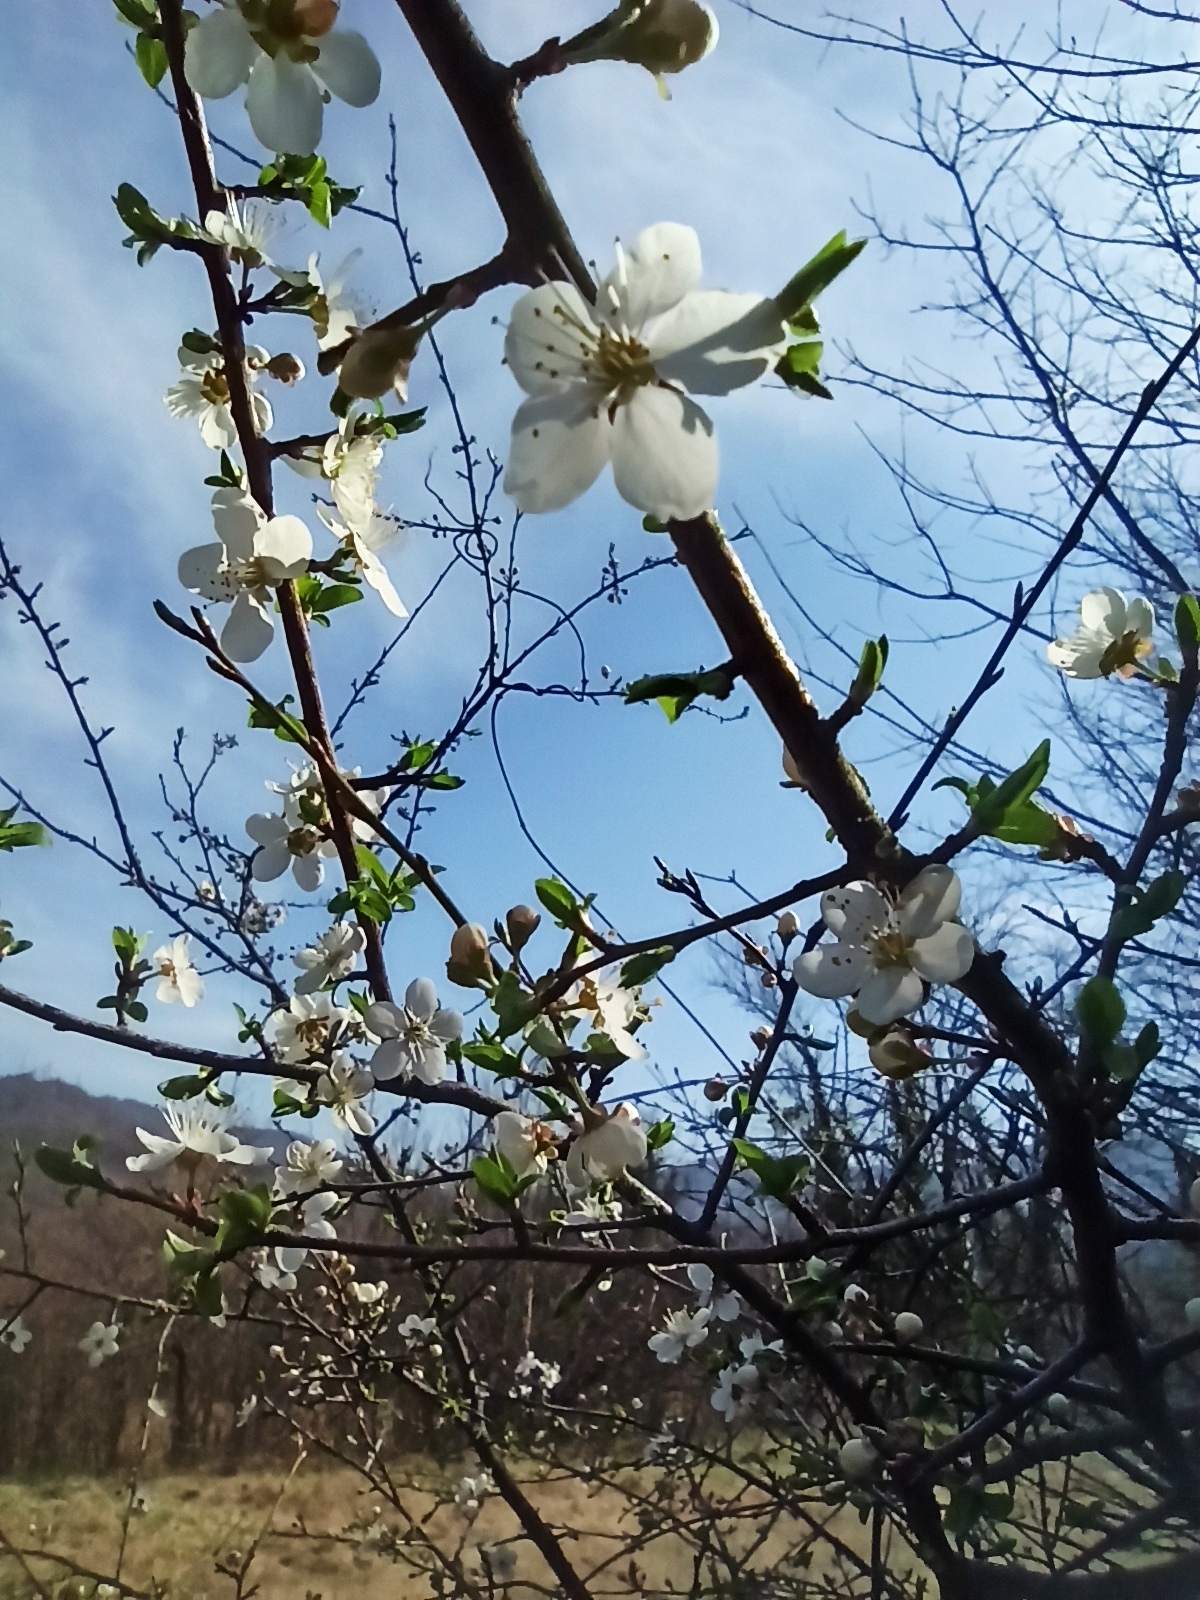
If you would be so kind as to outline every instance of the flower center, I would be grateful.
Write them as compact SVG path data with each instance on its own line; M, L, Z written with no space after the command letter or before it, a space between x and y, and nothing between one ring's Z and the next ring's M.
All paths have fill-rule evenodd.
M603 390L615 406L627 402L638 388L655 383L658 377L650 360L648 348L630 334L616 332L605 326L601 326L594 347L581 363L587 380Z
M433 1045L438 1042L427 1023L407 1011L403 1035L404 1042L411 1047L424 1048Z
M205 372L201 381L200 390L202 397L209 405L216 406L228 405L230 396L228 386L223 370L209 367Z
M265 558L258 556L252 556L244 561L234 561L229 563L229 571L235 582L241 588L253 592L270 588L276 580L274 573L269 569Z
M870 946L877 965L882 968L887 967L906 967L910 965L911 942L898 929L888 928L872 936L870 940Z
M324 1042L327 1030L327 1024L324 1018L310 1018L299 1021L295 1027L295 1032L298 1039L308 1050L317 1050Z

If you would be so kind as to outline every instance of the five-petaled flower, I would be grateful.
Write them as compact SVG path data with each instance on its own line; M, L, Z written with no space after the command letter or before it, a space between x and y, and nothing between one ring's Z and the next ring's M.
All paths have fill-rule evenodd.
M0 1321L0 1344L5 1345L16 1355L22 1354L32 1338L32 1332L24 1322L21 1315L17 1314L5 1322Z
M271 1155L270 1147L252 1147L241 1143L228 1129L233 1107L215 1107L203 1099L169 1104L162 1112L173 1136L169 1138L152 1134L139 1127L135 1130L147 1153L127 1157L126 1164L130 1171L156 1171L176 1162L193 1172L206 1157L218 1163L253 1165L266 1161Z
M310 255L306 271L297 271L275 267L277 276L294 288L308 290L308 297L304 308L312 320L318 348L322 351L342 344L359 325L360 316L357 298L346 288L350 271L363 252L355 248L328 277L322 275L319 253ZM294 466L294 458L285 458Z
M328 1108L335 1124L353 1134L367 1136L374 1131L375 1123L362 1102L375 1085L372 1073L360 1067L347 1052L338 1052L328 1069L321 1074L317 1086L317 1099Z
M164 400L171 415L177 417L195 416L204 443L213 450L230 450L238 443L238 433L231 407L229 386L222 356L216 349L199 353L181 345L177 355L184 374L168 391ZM267 367L270 360L268 352L260 347L248 346L246 350L246 380L253 425L257 435L264 435L272 426L273 414L269 401L252 387L254 373Z
M352 972L357 957L365 949L365 935L359 926L338 921L317 939L315 946L303 949L292 958L303 974L294 983L295 994L305 995L335 984Z
M191 961L189 950L190 935L182 934L154 951L151 961L159 980L156 990L156 999L163 1003L181 1003L187 1008L194 1007L204 994L204 983Z
M1114 674L1125 679L1135 676L1140 662L1153 654L1154 611L1150 603L1140 595L1129 599L1115 589L1104 588L1085 594L1080 604L1081 626L1071 637L1056 640L1047 648L1047 660L1067 676L1079 679L1093 679Z
M263 202L247 201L240 206L235 196L227 194L225 211L213 209L206 214L203 235L205 239L226 249L233 260L249 269L271 264L268 248L277 225L277 216L272 207Z
M824 893L821 904L823 919L836 939L797 957L792 969L797 983L804 991L822 998L857 996L856 1009L866 1022L883 1026L918 1009L924 998L924 983L953 983L966 974L975 954L971 933L956 919L961 897L961 882L949 867L936 865L924 868L898 897L862 880Z
M713 1314L718 1320L725 1322L735 1321L741 1313L741 1301L735 1292L716 1288L713 1269L705 1263L692 1263L687 1270L688 1279L698 1295L700 1308L710 1307Z
M358 32L333 28L339 9L338 0L222 0L188 34L184 66L188 84L201 97L220 100L247 83L246 110L255 136L271 152L312 155L321 139L325 90L353 107L366 107L378 97L381 68L369 44Z
M717 1385L709 1399L712 1408L720 1413L726 1422L731 1424L738 1421L745 1415L760 1384L760 1373L752 1362L730 1364L719 1372Z
M289 1143L286 1149L284 1163L276 1169L274 1189L280 1197L313 1191L334 1180L343 1168L344 1162L336 1157L334 1143L330 1140L319 1140L307 1143L298 1139Z
M645 1059L648 1053L632 1032L633 1026L644 1022L648 1015L637 990L623 988L618 984L595 974L583 979L567 997L565 1004L568 1009L588 1021L608 1038L626 1059Z
M402 1007L390 1002L378 1002L367 1009L363 1020L368 1032L381 1041L371 1059L371 1074L378 1081L411 1076L430 1086L441 1083L446 1071L446 1044L462 1036L463 1020L459 1013L440 1009L434 982L427 978L418 978L408 985Z
M336 1239L336 1229L327 1214L340 1204L338 1195L328 1192L311 1195L297 1203L292 1221L295 1230L309 1237L324 1239ZM295 1274L307 1258L308 1248L303 1246L280 1246L274 1251L279 1272L286 1275ZM276 1225L289 1226L289 1218L275 1218ZM284 1285L278 1282L275 1286L282 1289Z
M718 451L711 421L688 394L724 395L763 376L786 349L787 331L779 305L764 296L700 290L700 245L693 229L665 222L644 231L628 253L617 246L617 266L600 284L594 306L570 283L550 282L527 293L513 308L505 343L506 360L527 398L516 413L504 486L521 511L534 513L558 510L584 494L610 460L618 493L629 503L659 519L695 517L711 506L718 477Z
M498 1113L493 1121L493 1137L496 1150L509 1164L520 1179L531 1173L541 1175L546 1171L550 1153L556 1148L553 1134L545 1124L518 1112L505 1110Z
M368 515L357 522L343 522L323 506L317 506L318 515L334 538L342 545L344 553L367 585L373 588L388 611L400 620L406 618L408 613L394 586L386 569L377 552L395 541L404 529L399 519L372 506Z
M212 515L219 542L189 549L179 558L178 573L182 586L209 601L232 604L221 634L221 647L232 661L245 662L256 660L270 644L273 636L273 589L305 573L312 555L312 536L302 520L290 515L267 518L255 500L239 488L218 488L212 498Z
M115 1321L107 1324L101 1321L94 1321L79 1343L79 1349L87 1355L89 1367L95 1368L101 1365L104 1360L116 1355L119 1350L118 1342L120 1331L119 1325Z
M589 1188L592 1181L612 1182L623 1176L628 1168L639 1166L645 1161L648 1151L647 1139L637 1112L630 1104L624 1103L597 1125L579 1135L572 1144L565 1163L566 1180L574 1189Z
M283 1062L291 1064L303 1063L325 1053L343 1027L353 1019L353 1012L335 1005L329 993L320 992L315 994L293 994L286 1009L275 1012L273 1019L273 1039L276 1056Z
M648 1341L648 1346L654 1353L659 1362L665 1364L677 1364L686 1349L694 1347L707 1339L712 1312L710 1307L702 1307L693 1312L679 1310L668 1313L665 1318L663 1330L652 1335Z

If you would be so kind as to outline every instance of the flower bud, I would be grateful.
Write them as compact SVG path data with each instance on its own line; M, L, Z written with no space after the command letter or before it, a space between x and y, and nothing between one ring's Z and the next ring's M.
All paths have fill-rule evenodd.
M801 788L805 787L799 768L790 751L785 746L782 753L782 763L786 778L790 784Z
M338 380L342 392L352 398L377 399L394 389L402 402L406 400L409 368L416 353L423 329L405 325L395 328L375 327L366 329L355 337L340 366Z
M265 370L272 377L288 386L302 380L305 375L304 365L296 356L285 352L272 357L266 364Z
M776 932L780 939L787 942L798 936L800 929L798 919L792 911L785 911L778 919Z
M486 987L495 981L495 973L490 956L488 936L482 926L475 924L461 924L451 938L450 955L446 969L449 980L462 987Z
M838 1463L843 1476L850 1482L863 1482L872 1477L879 1463L879 1454L867 1439L857 1436L846 1441L838 1452Z
M898 1314L895 1319L893 1331L896 1341L900 1343L908 1343L920 1338L924 1331L924 1324L920 1316L912 1312L906 1311Z
M724 1099L728 1091L728 1085L718 1076L705 1083L703 1091L706 1100L717 1103Z
M848 1284L843 1293L843 1301L849 1306L860 1309L866 1306L870 1299L868 1291L857 1283Z
M1049 1395L1045 1403L1045 1410L1053 1420L1061 1422L1068 1420L1072 1414L1072 1406L1068 1397L1060 1392Z
M293 19L300 33L307 38L319 37L329 32L336 22L339 10L339 0L295 0L293 8Z
M506 915L506 926L511 948L514 953L519 952L532 936L540 924L541 916L524 904L511 908Z
M910 1078L930 1064L929 1054L921 1049L907 1032L900 1029L891 1029L870 1044L868 1053L871 1063L881 1075L895 1081L900 1081Z
M561 57L569 64L602 59L618 60L640 65L656 76L677 73L703 59L716 46L719 30L714 12L696 0L620 0L618 7L599 22L561 45Z

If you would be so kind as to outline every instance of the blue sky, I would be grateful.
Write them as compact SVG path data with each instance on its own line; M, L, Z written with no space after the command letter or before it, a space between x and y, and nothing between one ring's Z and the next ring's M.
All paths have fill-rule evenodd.
M150 613L154 597L182 606L174 569L180 551L212 537L203 476L214 466L193 425L165 413L180 333L211 320L197 263L165 252L139 270L108 198L126 180L168 215L191 209L176 125L137 76L113 13L103 4L73 9L70 27L48 27L44 8L21 7L9 18L0 115L7 179L0 346L6 539L72 640L69 657L94 721L114 727L106 748L141 837L166 824L157 785L178 726L198 753L218 730L240 733L212 788L213 818L237 836L243 816L264 807L263 781L284 776L286 750L267 734L244 731L242 705ZM808 45L721 3L721 46L661 101L648 74L602 63L533 86L525 122L584 254L606 265L614 238L667 218L697 227L711 286L773 291L872 194L914 227L941 202L924 167L850 125L898 131L908 98L895 62ZM655 889L654 856L767 893L833 862L813 813L779 785L779 745L759 713L725 723L693 713L670 729L656 709L513 697L500 716L505 759L528 825L542 846L630 938L680 923L684 908ZM979 638L934 653L919 646L936 619L902 611L838 575L787 519L795 513L835 538L903 540L903 510L872 443L947 470L944 450L864 390L846 389L828 406L765 385L714 405L723 456L719 509L728 526L750 522L786 580L856 654L865 634L890 632L895 681L943 717L985 649ZM345 0L344 20L367 31L384 64L384 93L366 112L333 105L322 150L337 181L362 185L364 204L387 208L388 112L398 120L399 210L431 280L484 260L501 242L499 219L439 93L392 6ZM61 845L0 861L0 910L36 948L3 970L3 980L88 1014L108 986L110 925L129 920L159 941L171 932L85 857ZM0 608L0 770L68 826L112 839L63 697L10 603ZM485 923L531 893L543 867L518 829L486 736L467 745L455 765L468 784L446 802L419 840L472 916ZM346 764L383 765L399 732L435 733L469 684L479 638L471 591L451 582L410 632L382 689L347 726ZM971 372L989 361L920 308L940 297L928 269L873 245L821 304L827 331L888 367L918 349ZM717 663L722 649L683 573L668 570L634 586L622 606L599 605L586 623L590 660L626 677ZM562 514L522 524L519 565L528 582L566 601L594 584L612 543L626 566L664 549L605 485ZM480 450L502 454L517 394L499 359L510 290L448 320L442 339L464 416ZM107 1092L151 1097L157 1072L9 1015L0 1016L0 1071L43 1070ZM392 446L380 497L411 521L428 515L425 473L453 500L458 494L448 408L427 358L414 369L411 403L429 406L428 427ZM352 216L326 237L304 220L288 220L275 250L297 266L315 248L331 263L361 244L360 292L380 313L408 297L397 240L381 223ZM476 0L467 8L496 54L515 58L603 9L559 0ZM330 705L389 636L387 615L370 601L344 614L315 643ZM741 1056L747 1021L711 991L712 965L700 952L673 968L672 981L706 1016L725 1048ZM391 938L396 980L442 970L447 927L424 905ZM652 1028L658 1058L690 1079L718 1066L717 1052L667 1003ZM152 1010L153 1031L232 1047L231 989L218 983L195 1016ZM438 572L443 548L415 528L388 566L411 606ZM754 548L745 556L796 657L828 666ZM974 735L989 757L1012 765L1035 742L1013 717L993 716ZM311 379L277 403L286 430L325 426L327 383ZM1008 585L1029 563L1018 552L960 547L979 584ZM871 765L888 744L865 722L849 740L885 804L904 774ZM213 131L257 155L238 97L210 108ZM312 362L311 334L291 320L251 335ZM277 646L255 670L270 693L285 692L285 658ZM305 485L282 473L284 508L305 512ZM280 937L291 946L317 925L294 914ZM943 795L924 814L949 826L956 809ZM912 570L922 557L902 544L888 557ZM245 172L222 156L226 178Z

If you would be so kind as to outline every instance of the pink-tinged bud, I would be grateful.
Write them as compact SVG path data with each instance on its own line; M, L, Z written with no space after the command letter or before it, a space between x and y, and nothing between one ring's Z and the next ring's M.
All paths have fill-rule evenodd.
M488 937L485 930L478 924L462 924L456 930L451 939L450 954L446 969L449 980L462 987L487 987L495 981L495 971L490 957Z
M514 953L519 952L532 936L540 924L541 916L524 904L511 908L506 915L506 927L511 948Z
M777 924L776 934L783 942L788 942L798 936L801 929L797 918L793 912L787 911L780 915Z
M339 0L295 0L293 11L294 22L300 34L308 38L321 37L332 29L337 19L339 10Z

